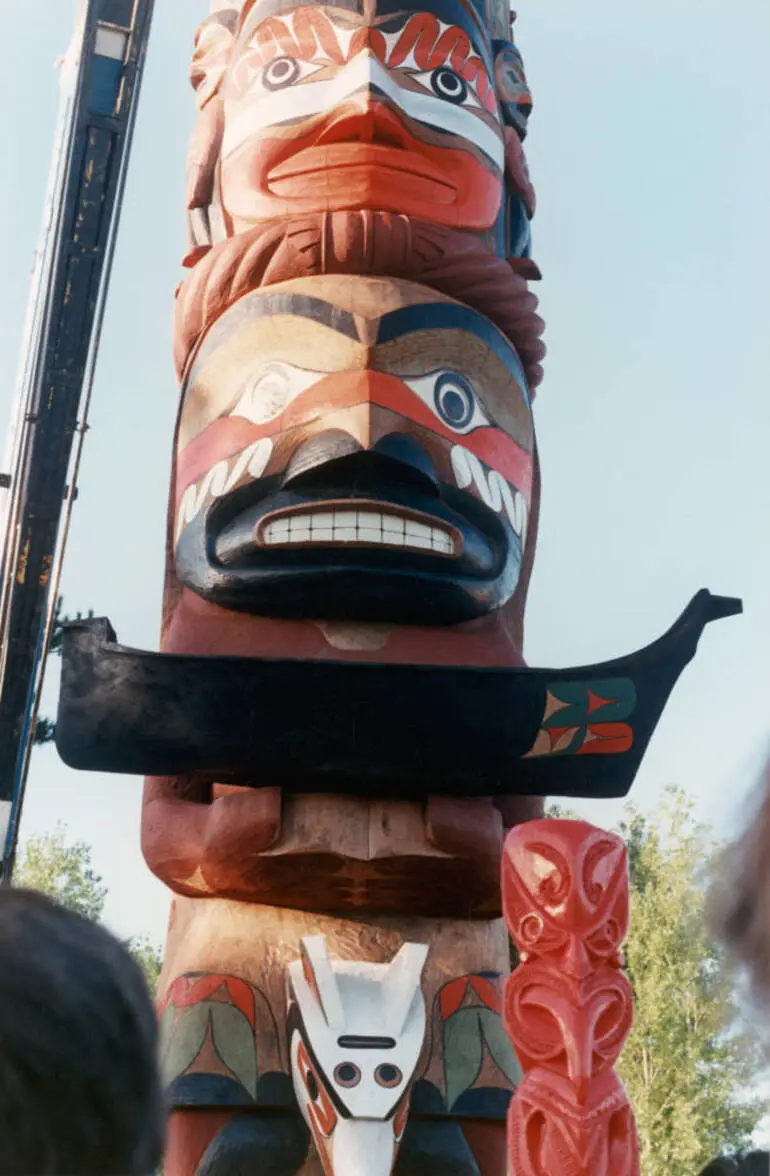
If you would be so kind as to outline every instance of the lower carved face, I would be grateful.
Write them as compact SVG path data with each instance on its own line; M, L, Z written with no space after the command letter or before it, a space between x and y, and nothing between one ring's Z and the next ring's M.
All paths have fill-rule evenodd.
M335 1098L331 1097L328 1082L314 1063L301 1036L296 1033L291 1048L292 1073L300 1111L309 1127L326 1176L390 1176L396 1159L408 1118L409 1102L408 1093L402 1097L395 1111L385 1118L355 1118L339 1096L362 1081L360 1068L352 1061L343 1061L335 1068L332 1080L335 1087ZM387 1062L376 1068L385 1075L388 1087L404 1084L400 1069Z
M526 542L533 478L533 427L527 388L520 361L507 339L482 315L420 286L388 279L321 277L276 285L243 298L214 324L193 360L187 376L179 426L175 491L175 561L180 581L206 600L257 615L448 624L484 615L504 605L516 590Z

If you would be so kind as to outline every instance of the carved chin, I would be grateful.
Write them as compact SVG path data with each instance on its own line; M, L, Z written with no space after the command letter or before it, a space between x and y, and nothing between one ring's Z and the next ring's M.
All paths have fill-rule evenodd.
M332 648L345 652L378 652L386 647L393 630L391 626L379 624L353 624L342 622L320 622L318 626L327 642Z

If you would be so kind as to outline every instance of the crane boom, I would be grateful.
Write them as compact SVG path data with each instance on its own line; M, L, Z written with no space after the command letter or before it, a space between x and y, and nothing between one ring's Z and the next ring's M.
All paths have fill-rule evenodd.
M0 781L0 880L8 883L12 870L27 771L71 508L76 494L77 468L86 427L89 401L154 0L81 0L72 44L63 62L61 107L42 234L36 258L4 471L0 476Z

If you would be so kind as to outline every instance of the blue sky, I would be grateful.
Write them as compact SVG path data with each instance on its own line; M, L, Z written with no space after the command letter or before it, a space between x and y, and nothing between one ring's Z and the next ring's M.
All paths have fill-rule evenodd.
M575 665L626 654L662 634L699 587L745 598L745 616L712 626L667 709L631 795L641 808L652 808L666 784L676 781L697 797L699 814L722 835L737 827L769 740L767 668L770 663L770 483L765 456L770 437L768 297L770 176L766 137L770 114L766 69L770 8L764 0L733 0L728 11L714 0L651 0L635 5L599 0L520 0L517 31L537 100L527 149L539 199L534 252L545 276L540 288L550 353L536 408L544 476L540 543L528 617L527 656L532 665ZM196 19L207 11L205 0L158 0L98 370L92 413L63 585L67 606L109 615L125 644L156 648L161 591L165 499L177 393L171 360L171 307L183 246L184 159L194 111L185 73ZM57 105L55 58L67 48L74 9L66 0L48 0L31 19L29 0L0 0L0 41L11 47L1 76L6 180L0 189L4 276L0 289L0 426L8 415L31 265L40 222ZM71 773L48 747L34 754L22 833L47 831L63 820L72 836L91 842L95 864L110 888L107 916L118 932L163 938L166 894L145 868L139 850L140 780ZM618 804L585 803L579 808L591 821L609 825L618 817ZM47 710L55 708L55 671L46 687Z

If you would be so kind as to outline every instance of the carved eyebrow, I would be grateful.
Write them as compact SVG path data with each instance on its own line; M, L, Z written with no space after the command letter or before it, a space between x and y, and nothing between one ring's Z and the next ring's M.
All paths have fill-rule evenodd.
M473 334L496 355L499 360L514 374L524 393L528 405L529 403L528 384L519 355L501 332L483 316L462 305L450 303L421 303L399 309L384 315L379 322L376 343L383 344L421 330L457 329Z
M244 298L217 321L206 336L196 357L188 379L189 383L193 373L235 330L247 323L264 317L293 316L309 319L355 341L360 341L356 322L353 315L331 303L307 295L291 292L271 293L256 292Z

